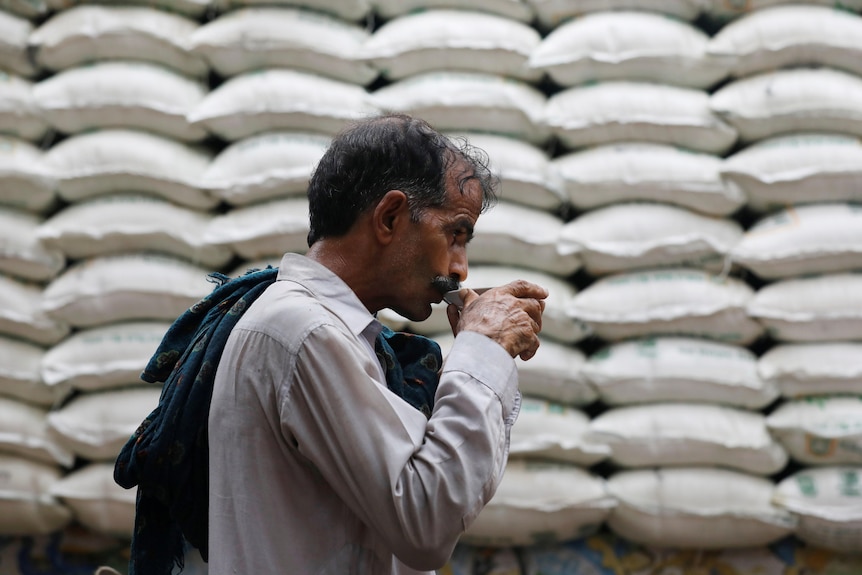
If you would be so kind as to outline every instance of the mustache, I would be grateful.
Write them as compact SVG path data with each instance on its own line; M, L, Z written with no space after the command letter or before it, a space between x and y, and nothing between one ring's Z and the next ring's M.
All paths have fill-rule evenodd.
M444 276L437 276L432 280L432 284L441 294L445 294L446 292L460 289L460 282L456 278Z

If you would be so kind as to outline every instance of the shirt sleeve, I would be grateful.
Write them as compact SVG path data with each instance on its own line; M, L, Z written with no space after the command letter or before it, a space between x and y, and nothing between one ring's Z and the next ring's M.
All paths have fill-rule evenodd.
M374 378L370 359L358 341L333 325L321 325L310 332L297 355L295 368L281 407L283 429L349 507L383 539L401 561L413 569L428 570L440 568L449 557L459 537L494 494L507 462L510 431L520 408L516 364L500 345L479 333L465 332L457 336L442 370L433 411L429 420Z

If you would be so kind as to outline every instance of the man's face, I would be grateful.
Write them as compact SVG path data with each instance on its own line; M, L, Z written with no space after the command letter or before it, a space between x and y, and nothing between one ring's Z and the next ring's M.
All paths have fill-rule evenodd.
M431 313L431 303L440 302L445 291L458 288L457 283L465 280L468 272L466 248L473 234L473 229L481 211L483 195L481 187L477 181L472 179L467 180L459 188L459 184L464 175L465 164L457 164L449 170L446 180L447 201L442 207L424 209L419 215L418 221L411 226L404 243L400 266L403 271L400 305L395 311L415 322L426 319Z

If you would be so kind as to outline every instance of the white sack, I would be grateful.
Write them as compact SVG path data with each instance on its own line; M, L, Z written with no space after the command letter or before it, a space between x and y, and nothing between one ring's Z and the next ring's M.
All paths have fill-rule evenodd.
M542 71L529 68L528 59L542 41L538 32L528 24L506 17L469 9L432 9L396 17L386 22L374 31L362 48L362 56L391 81L431 71L471 71L510 77L529 82L536 82L542 77Z
M52 147L45 155L45 163L56 174L59 195L68 202L74 203L102 194L129 190L156 195L181 205L199 209L211 209L219 202L202 188L202 178L212 159L212 154L203 148L175 141L167 137L136 130L122 129L105 129L69 137Z
M766 72L733 81L721 87L709 97L709 107L714 113L734 127L738 131L740 142L750 142L785 133L809 131L831 131L859 136L862 132L862 77L839 70L824 68L798 68Z
M476 72L428 72L398 81L378 89L371 94L373 104L383 110L406 113L422 117L438 130L445 131L459 130L490 133L508 136L535 144L544 144L550 136L550 131L541 123L547 99L543 93L528 83L495 75Z
M41 345L51 345L60 341L70 332L70 327L65 321L50 317L43 311L44 295L44 290L40 285L15 279L9 276L0 275L0 334L11 336Z
M40 374L46 384L52 386L67 386L83 391L97 391L117 387L139 385L143 382L139 377L158 347L171 324L167 322L146 322L130 321L78 331L45 352L40 363Z
M379 110L369 102L368 93L360 86L296 70L284 69L268 69L234 76L217 87L189 113L188 119L193 127L202 128L230 143L258 133L281 130L314 131L330 134L338 133L351 122L375 115Z
M64 70L39 82L33 89L33 96L44 117L54 128L66 134L74 134L98 128L124 128L143 129L183 141L201 141L208 135L204 129L187 121L186 116L202 102L208 91L206 84L157 65L143 62L109 61Z
M774 484L768 479L729 470L694 468L638 470L617 473L608 479L608 489L619 502L608 518L608 525L614 533L625 539L651 547L708 550L760 547L773 543L793 533L796 522L789 512L771 503Z
M706 153L723 154L737 141L737 131L711 111L710 106L710 95L702 90L654 83L617 80L563 89L549 97L545 108L544 121L565 147L572 149L631 140L668 144Z
M778 406L766 419L766 423L771 433L783 445L794 460L804 465L823 465L862 464L862 395L854 396L815 396L787 401Z
M56 198L55 181L45 162L43 151L30 143L15 137L0 135L0 204L33 212L40 213L52 208Z
M862 273L839 273L813 277L778 280L759 289L747 306L748 315L763 325L773 339L783 342L812 342L854 340L862 340Z
M760 219L749 228L741 239L733 248L731 254L733 261L765 279L776 279L806 275L841 272L862 268L862 206L848 203L820 203L785 208Z
M0 336L0 395L18 400L38 406L49 407L66 396L67 389L63 389L59 386L49 387L42 378L41 371L41 364L46 351L44 347L22 340L8 337Z
M322 134L279 131L259 134L230 144L213 159L201 178L201 185L217 197L234 206L242 206L257 202L292 196L301 196L306 194L308 183L314 168L332 139Z
M511 431L510 453L512 457L561 461L587 467L597 463L606 458L610 453L610 449L605 445L588 441L585 437L589 426L589 416L581 410L537 398L523 396L518 418Z
M746 347L695 338L665 336L629 340L608 345L591 354L582 369L583 374L595 386L603 402L612 406L645 403L674 402L697 402L726 405L751 409L760 409L770 404L779 395L776 387L762 378L758 372L758 357Z
M50 495L50 489L61 477L62 473L59 466L39 462L16 456L0 454L0 536L23 536L46 535L54 533L68 525L72 519L72 512L59 501Z
M308 210L308 201L306 197L291 198L272 200L231 209L227 213L214 217L203 239L210 245L230 247L240 257L251 260L260 258L280 256L287 252L303 253L308 249L307 238L310 228Z
M782 480L776 487L773 500L776 505L791 512L799 520L794 536L814 547L846 553L854 553L862 549L862 493L860 489L861 467L834 467L804 469Z
M40 217L17 209L0 207L0 272L20 279L39 282L49 280L56 276L67 265L64 253L60 250L42 243L38 236L38 230L44 219Z
M37 69L28 52L28 41L34 28L33 24L27 19L2 10L2 2L0 2L0 69L28 78L36 75Z
M836 394L862 394L862 343L850 342L826 342L818 343L776 344L758 358L758 371L763 379L776 385L784 397L793 398L804 396Z
M723 160L718 155L695 152L664 144L645 142L620 142L615 144L601 145L557 156L552 161L552 165L563 180L565 192L572 205L582 211L620 202L637 200L663 202L711 215L725 216L734 212L746 203L746 197L735 183L722 181Z
M771 437L764 414L733 407L700 403L673 403L666 402L612 408L594 417L590 423L587 440L609 446L611 450L610 461L622 467L714 466L739 470L758 475L769 475L781 471L788 462L788 455L784 448Z
M570 316L589 325L598 337L611 341L650 335L680 335L701 337L736 344L747 345L762 335L763 328L748 316L747 306L754 295L754 290L738 278L717 276L697 269L668 268L620 273L600 278L579 292L568 307Z
M726 267L728 255L743 235L743 228L733 220L699 214L687 209L665 204L636 202L611 205L584 213L563 225L559 235L559 245L562 252L573 251L579 253L586 271L595 276L644 268L688 266L719 272Z
M26 403L15 399L0 397L0 452L25 457L31 460L71 467L74 462L74 454L61 443L49 434L47 422L48 412L47 408Z
M448 136L458 142L463 140L487 153L492 171L500 180L500 189L499 196L502 201L514 203L549 211L558 210L566 201L563 181L553 165L547 152L525 141L499 135L464 132L450 132Z
M705 89L727 77L731 58L714 55L707 52L710 37L699 28L690 23L638 9L637 11L605 11L586 14L564 23L552 30L532 52L529 59L530 67L547 73L558 85L567 87L594 81L619 80L634 80Z
M744 76L776 69L801 66L822 66L844 70L858 75L862 73L862 16L832 6L810 5L783 5L766 8L746 14L722 27L709 41L707 51L710 55L733 59L731 73L736 76Z
M78 262L70 266L46 287L42 299L42 310L52 318L82 328L130 320L174 320L192 305L212 291L214 285L207 281L208 270L173 257L144 254L124 254L98 257Z
M80 457L95 462L113 462L125 444L142 422L158 405L161 388L155 384L150 386L131 389L98 391L76 396L61 408L51 411L48 415L48 425L49 431L59 444L67 448Z
M137 252L158 253L178 257L206 268L219 269L231 261L234 255L228 247L209 244L205 238L214 216L208 213L177 205L160 198L134 193L99 196L64 208L38 226L37 236L45 247L59 251L70 259L77 260L113 254Z
M560 217L537 209L502 201L482 215L476 223L473 237L467 250L470 262L482 265L500 265L526 268L562 277L568 277L582 267L577 246L561 246L561 234L564 228L564 222Z
M771 211L791 204L837 201L862 201L862 141L857 137L838 134L814 133L798 133L768 138L738 151L726 159L720 168L721 176L729 183L742 189L748 198L748 206L756 211Z
M93 532L130 540L134 531L137 489L125 489L117 484L113 478L114 463L90 463L71 472L49 487L48 492L71 510L77 522Z
M37 61L43 68L53 71L60 71L95 62L107 60L120 60L143 61L164 66L190 76L205 78L209 70L202 57L191 52L189 41L192 34L199 26L198 22L187 17L148 6L117 6L81 5L57 12L30 35L29 43L35 51Z
M495 494L462 536L460 541L472 545L503 547L534 545L540 543L560 542L582 537L593 533L599 529L617 502L608 494L604 479L577 466L561 463L533 462L514 458L508 462L506 470Z
M369 65L361 61L360 52L369 35L365 28L326 14L291 7L257 6L232 10L204 24L191 35L189 44L192 52L205 58L215 72L225 78L252 71L269 68L293 68L360 85L366 85L376 78L377 72Z
M34 83L24 78L0 71L0 132L25 140L37 142L47 134L49 127L35 93Z

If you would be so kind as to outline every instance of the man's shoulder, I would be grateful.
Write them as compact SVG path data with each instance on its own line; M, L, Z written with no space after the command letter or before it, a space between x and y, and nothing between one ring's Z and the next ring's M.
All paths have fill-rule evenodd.
M299 283L288 280L280 280L270 285L248 309L238 323L236 328L266 334L284 343L295 342L319 326L332 325L338 326L340 322L335 314L330 311L324 302Z

